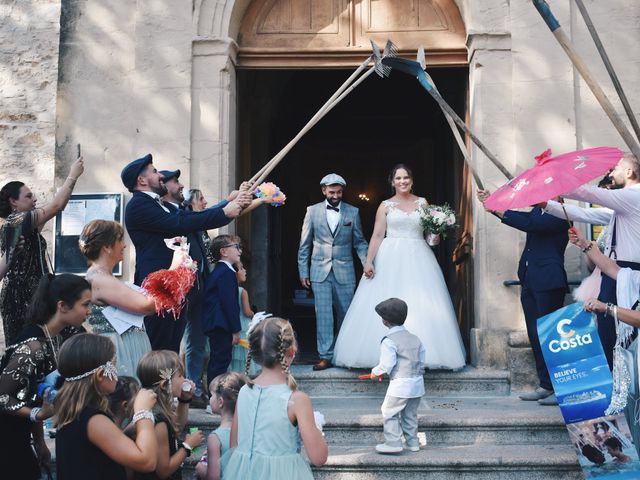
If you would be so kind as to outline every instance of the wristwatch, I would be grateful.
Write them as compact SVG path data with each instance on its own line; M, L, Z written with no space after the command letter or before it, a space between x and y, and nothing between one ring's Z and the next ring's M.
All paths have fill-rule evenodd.
M185 441L184 443L183 441L181 447L185 449L187 453L187 457L189 457L192 453L192 447Z

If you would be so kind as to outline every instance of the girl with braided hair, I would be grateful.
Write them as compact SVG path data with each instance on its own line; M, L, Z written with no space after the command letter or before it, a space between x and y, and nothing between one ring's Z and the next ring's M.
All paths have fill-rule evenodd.
M241 388L232 422L230 443L233 450L223 469L223 478L239 478L256 480L280 478L295 480L313 479L310 467L301 454L301 439L310 462L314 465L321 466L327 461L328 448L322 433L316 425L311 400L306 394L298 390L295 380L290 373L290 366L297 350L297 345L291 324L284 319L272 317L263 320L249 331L249 350L246 363L248 369L252 359L263 368L261 373L251 382Z
M237 400L240 389L247 383L248 378L237 372L228 372L218 376L211 381L209 388L211 395L210 404L212 413L221 415L220 426L209 435L207 445L207 452L196 466L196 477L203 480L219 480L221 476L221 465L226 453L230 447L230 433Z

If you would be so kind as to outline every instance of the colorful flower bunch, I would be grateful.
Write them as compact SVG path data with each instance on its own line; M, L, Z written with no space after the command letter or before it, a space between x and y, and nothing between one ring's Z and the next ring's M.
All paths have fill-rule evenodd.
M264 182L256 188L254 193L257 198L264 198L269 197L272 199L271 204L272 206L276 207L284 205L286 199L286 195L282 192L278 186L271 182Z
M455 211L446 203L442 206L434 205L426 205L421 208L420 217L421 225L425 233L439 234L444 239L453 230L457 228Z

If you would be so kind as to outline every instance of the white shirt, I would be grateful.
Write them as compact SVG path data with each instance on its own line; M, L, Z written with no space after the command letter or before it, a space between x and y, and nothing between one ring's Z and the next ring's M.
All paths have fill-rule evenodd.
M614 219L616 226L616 258L622 261L640 262L640 183L620 189L611 190L590 186L583 186L566 195L569 198L601 205L607 208L583 208L572 205L564 205L571 220L593 224L609 224L609 234L604 254L609 255L613 233ZM564 213L560 204L554 201L549 201L545 210L558 218L564 218Z
M337 227L339 224L341 216L340 212L336 212L335 210L330 209L326 209L326 216L329 227L332 234L336 231ZM326 206L330 206L333 207L326 199L325 202ZM341 208L341 202L335 207L339 209Z
M629 268L623 268L618 272L616 286L617 302L618 306L629 309L633 308L635 304L640 298L640 271L635 271Z
M225 260L220 260L218 261L225 264L235 273L236 273L236 271L231 263Z
M154 192L150 191L142 191L142 193L144 193L151 197L165 212L170 213L171 213L167 207L162 204L162 201L159 195Z
M414 398L423 396L425 392L423 376L391 379L387 391L387 395L399 398ZM386 336L381 343L379 364L372 369L372 373L379 376L385 374L389 374L395 366L397 361L397 349L395 343ZM423 367L426 363L426 350L422 343L419 352L419 360ZM394 326L386 333L390 335L397 332L406 330L404 326Z

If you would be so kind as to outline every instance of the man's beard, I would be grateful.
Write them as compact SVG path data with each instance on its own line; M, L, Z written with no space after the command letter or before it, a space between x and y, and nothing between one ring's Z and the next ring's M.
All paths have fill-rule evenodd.
M171 196L175 203L182 204L180 203L184 202L184 196L182 192L183 191L177 191L179 192L172 193Z
M168 193L168 188L163 184L165 183L159 182L157 186L151 188L153 192L157 194L161 197L162 197Z
M326 197L327 202L332 206L335 207L339 205L341 201L341 199L327 198Z

